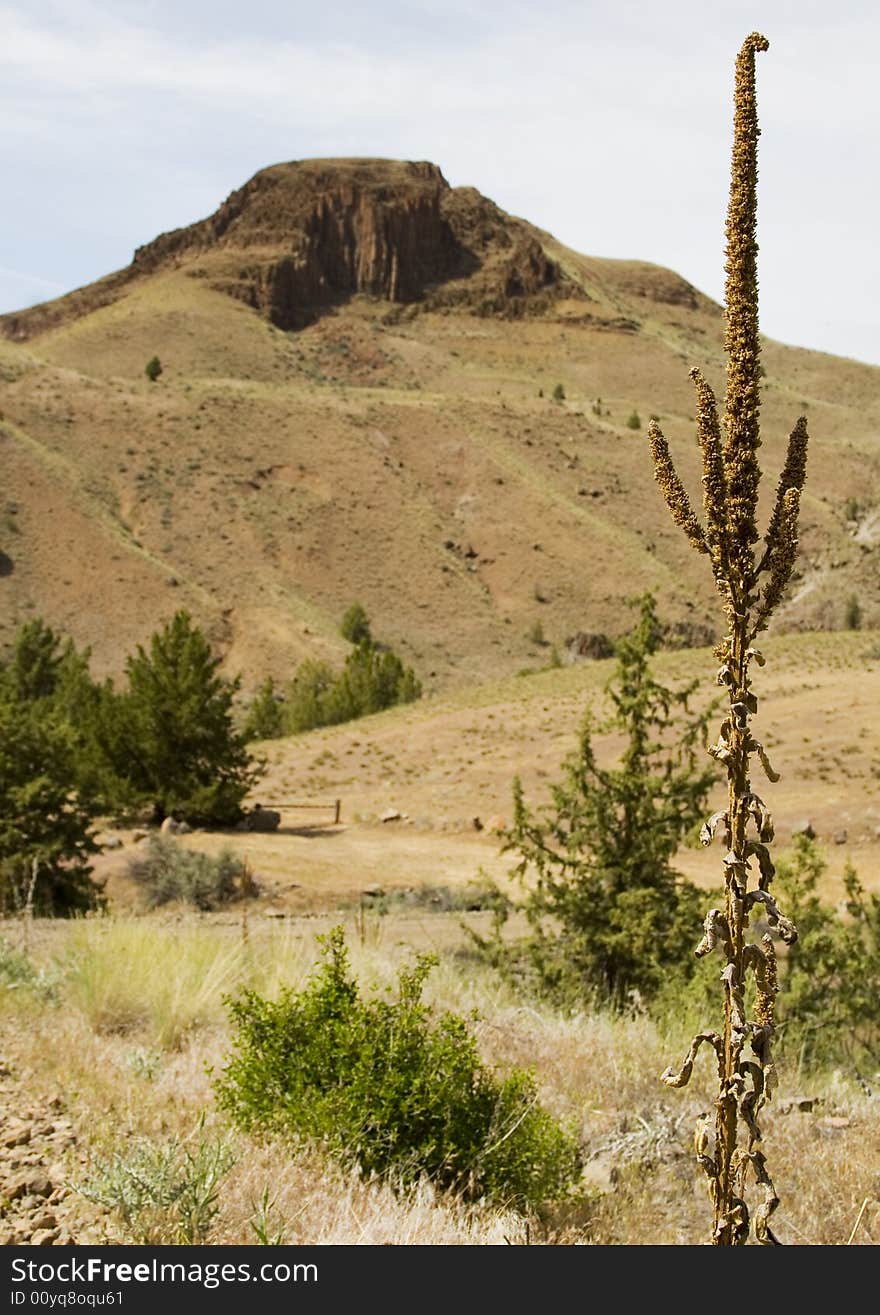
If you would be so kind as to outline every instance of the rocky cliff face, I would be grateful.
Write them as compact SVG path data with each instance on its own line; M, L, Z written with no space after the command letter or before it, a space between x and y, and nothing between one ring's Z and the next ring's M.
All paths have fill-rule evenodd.
M130 267L70 296L0 320L0 332L22 339L121 296L130 282L181 264L219 289L252 306L282 329L296 329L312 321L326 308L359 293L396 303L461 304L502 313L509 300L512 313L521 313L529 297L579 293L543 250L533 228L507 215L473 188L452 189L436 164L363 159L302 161L268 167L230 195L212 216L189 227L166 233L136 251Z

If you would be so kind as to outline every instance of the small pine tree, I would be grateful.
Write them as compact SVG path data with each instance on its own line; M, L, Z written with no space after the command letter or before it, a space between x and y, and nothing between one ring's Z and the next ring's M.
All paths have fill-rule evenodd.
M343 721L381 711L401 702L408 702L420 697L421 687L412 670L404 667L399 657L391 651L382 651L367 643L360 643L348 657L343 673L335 685L330 702L333 721Z
M163 368L158 356L154 355L146 364L144 373L151 383L155 383L163 372Z
M91 879L90 856L99 851L91 830L92 809L77 796L76 773L70 743L62 730L40 717L34 707L9 698L8 691L0 699L0 911L5 914L17 913L26 905L28 888L33 879L32 906L35 912L49 916L84 912L102 906L101 887Z
M148 652L140 644L125 665L129 688L117 701L115 751L119 773L152 808L156 822L173 813L193 824L230 824L241 818L241 802L263 770L248 753L244 736L233 725L233 700L241 682L219 676L220 658L214 655L205 636L185 611L178 611L162 631L153 634Z
M250 705L243 728L243 734L246 740L262 740L276 738L282 735L284 730L282 705L276 693L273 679L270 675L261 685Z
M364 608L359 602L354 602L344 613L340 626L340 632L345 639L356 645L373 642L370 623Z
M636 991L645 999L658 991L672 969L688 975L695 961L686 934L699 906L698 891L672 868L675 852L702 814L715 771L697 765L697 756L704 746L708 714L689 715L687 705L695 685L676 692L657 683L650 674L649 660L659 645L660 630L652 596L640 599L640 619L634 630L617 644L617 669L607 688L615 711L607 724L598 728L589 714L585 719L577 752L566 761L564 780L552 787L552 807L540 818L528 809L518 777L514 783L514 821L504 837L503 849L520 855L513 873L530 887L522 907L534 933L526 943L515 947L507 963L530 961L542 988L569 1002L595 996L621 1007ZM595 729L622 731L626 745L618 768L603 768L597 760L592 739Z
M862 621L862 609L857 595L851 595L846 602L844 613L844 625L847 630L856 630L860 629Z
M554 388L552 396L555 401L564 401L566 397L565 389L562 383L557 383Z
M59 636L38 617L22 625L15 638L11 657L4 674L11 695L19 702L31 702L48 698L54 693L62 660L61 640Z
M318 727L330 724L331 720L328 709L328 705L337 677L329 663L314 659L306 659L298 667L293 678L286 686L283 719L284 731L289 734L297 734Z
M637 411L633 410L627 419L626 423L628 428L635 430L639 430L641 427L641 420Z

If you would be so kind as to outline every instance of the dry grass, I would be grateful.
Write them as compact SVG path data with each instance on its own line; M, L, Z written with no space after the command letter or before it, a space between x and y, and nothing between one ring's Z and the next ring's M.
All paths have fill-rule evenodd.
M692 1118L713 1099L710 1066L698 1069L686 1094L671 1100L658 1075L689 1034L690 1020L676 1020L663 1028L645 1018L623 1019L591 1013L569 1017L514 999L499 981L466 958L445 956L427 981L426 998L441 1008L481 1012L476 1027L482 1055L491 1064L533 1066L544 1102L558 1115L576 1120L586 1154L586 1202L575 1214L537 1221L475 1207L467 1210L424 1187L412 1196L397 1197L388 1186L363 1183L306 1152L292 1155L279 1145L259 1145L224 1128L213 1106L210 1071L223 1065L229 1035L220 993L247 979L271 995L282 982L300 986L318 958L315 933L331 924L329 917L292 919L282 924L252 916L248 952L242 950L239 928L211 915L175 918L152 915L138 920L90 920L80 924L36 922L32 943L37 961L58 968L55 1004L18 990L0 993L4 1052L36 1103L60 1092L80 1129L79 1158L67 1165L71 1180L82 1182L95 1161L143 1136L160 1145L172 1137L191 1138L204 1113L206 1137L230 1136L236 1162L225 1184L212 1243L253 1243L261 1206L270 1207L264 1223L293 1243L433 1245L489 1245L557 1242L606 1245L695 1244L704 1241L707 1201L693 1171ZM853 1245L880 1241L877 1194L880 1183L880 1095L868 1095L838 1074L809 1080L783 1072L780 1090L814 1099L810 1113L770 1103L763 1122L774 1149L775 1179L783 1201L775 1222L784 1242L823 1245L846 1244L863 1200L870 1197ZM351 920L348 940L357 977L379 989L392 984L398 965L412 956L413 922L390 915L361 943ZM464 944L456 915L434 913L433 941L450 949ZM83 978L83 958L94 956L94 968Z

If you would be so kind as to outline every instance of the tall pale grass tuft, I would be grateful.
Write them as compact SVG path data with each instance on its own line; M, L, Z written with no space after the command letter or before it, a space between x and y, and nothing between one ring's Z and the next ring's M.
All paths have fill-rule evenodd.
M159 1047L172 1049L180 1046L193 1030L222 1018L221 995L236 985L242 973L242 950L239 943L212 935L211 929L178 925L163 927L141 921L123 922L86 921L72 931L65 958L65 997L98 1032L145 1033Z
M718 1090L714 1115L699 1122L695 1142L698 1160L707 1177L714 1212L712 1238L714 1245L742 1245L753 1235L759 1243L777 1243L769 1221L779 1202L766 1162L757 1115L773 1091L775 1072L771 1051L777 983L774 944L768 931L757 944L745 942L751 914L760 914L785 943L797 939L796 927L781 914L769 889L775 871L768 847L773 838L772 817L750 782L751 760L755 754L771 783L779 780L751 726L758 707L750 676L752 663L762 666L765 659L752 644L784 596L796 560L799 502L806 471L807 429L803 416L795 424L760 556L754 548L760 538L756 518L759 478L760 344L758 326L756 214L758 126L755 95L755 52L769 49L767 39L754 32L745 40L736 62L734 137L726 234L726 328L727 386L723 433L713 391L697 369L691 371L697 394L697 432L703 460L703 520L695 513L656 421L648 428L655 473L673 518L697 550L708 555L727 624L727 634L715 651L721 665L716 681L727 689L729 703L717 743L709 750L728 772L728 805L704 824L700 839L708 845L717 831L724 839L725 908L709 910L696 954L703 957L718 948L723 957L724 1033L704 1029L695 1036L682 1067L662 1074L665 1084L679 1088L688 1082L699 1047L709 1045L717 1060ZM750 971L755 984L752 1018L747 1017L745 994ZM751 1213L746 1199L749 1180L758 1200Z

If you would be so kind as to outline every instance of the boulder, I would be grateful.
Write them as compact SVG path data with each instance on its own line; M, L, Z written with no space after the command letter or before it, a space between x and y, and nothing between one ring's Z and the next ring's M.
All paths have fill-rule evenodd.
M580 631L565 640L565 648L571 662L581 659L603 659L612 656L614 652L613 642L603 633L590 633Z
M246 830L254 832L272 832L278 829L281 819L281 815L279 811L256 805L244 820Z
M185 821L181 821L171 816L167 816L163 821L160 827L160 833L173 835L182 834L187 834L191 832L191 828Z

